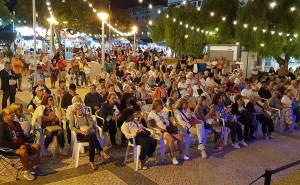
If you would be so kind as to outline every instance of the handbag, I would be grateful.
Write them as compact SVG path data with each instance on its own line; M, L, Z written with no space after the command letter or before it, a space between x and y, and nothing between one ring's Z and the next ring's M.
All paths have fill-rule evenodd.
M55 125L51 126L47 126L45 129L50 132L54 132L62 130L62 128L58 125Z
M191 125L191 127L193 127L197 124L199 124L199 122L197 118L193 117L189 119L188 117L187 119L187 117L182 111L181 109L180 111L182 114L188 121Z
M178 132L178 128L170 123L169 126L166 126L166 131L171 134L179 133ZM158 115L159 117L164 124L166 123L164 121L157 113L157 117Z
M166 127L166 131L171 134L174 134L178 132L178 128L176 126L170 125Z

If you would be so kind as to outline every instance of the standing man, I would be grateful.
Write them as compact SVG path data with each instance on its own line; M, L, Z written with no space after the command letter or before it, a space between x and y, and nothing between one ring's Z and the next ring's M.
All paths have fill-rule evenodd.
M257 77L259 72L261 69L261 68L257 63L257 61L254 61L253 66L251 66L251 69L252 77Z
M4 69L0 71L1 85L1 90L3 91L2 104L2 109L6 108L7 106L7 101L9 97L10 99L10 104L14 103L15 101L15 97L16 93L17 83L18 77L12 69L11 71L11 64L8 62L6 62L4 66Z
M28 50L24 53L26 54L22 57L24 57L24 62L25 64L24 69L25 75L23 76L26 76L26 71L28 70L29 72L29 67L31 63L31 56ZM30 71L29 74L30 76Z
M21 88L22 78L23 62L19 59L19 55L16 55L13 61L12 60L12 64L13 70L15 74L18 78L17 77L18 83L18 91L22 92Z
M67 62L65 61L63 56L61 54L60 59L58 62L59 76L59 81L66 81L66 72Z
M72 60L71 62L71 66L73 71L76 76L76 86L79 86L79 81L78 83L79 79L79 73L80 71L79 66L80 62L77 58L76 55L74 55Z

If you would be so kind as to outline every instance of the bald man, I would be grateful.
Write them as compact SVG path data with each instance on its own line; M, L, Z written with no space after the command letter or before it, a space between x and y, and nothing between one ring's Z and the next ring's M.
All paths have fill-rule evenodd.
M187 95L183 97L187 99L188 105L191 110L191 111L195 111L194 110L197 104L197 99L193 96L194 92L193 88L191 87L190 86L187 90Z

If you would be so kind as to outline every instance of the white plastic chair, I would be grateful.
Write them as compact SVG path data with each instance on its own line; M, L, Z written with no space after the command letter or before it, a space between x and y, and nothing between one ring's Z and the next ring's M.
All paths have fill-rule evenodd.
M139 166L139 156L141 151L141 147L140 145L136 145L134 136L130 135L131 140L132 139L132 143L130 139L129 141L128 139L128 144L125 156L124 165L127 161L128 156L130 148L131 147L133 147L134 161L134 171L137 171Z
M108 146L110 142L109 132L103 132L103 129L97 125L97 121L95 125L99 132L100 140L99 140L102 147L103 148ZM95 112L95 117L103 121L101 122L104 124L105 121L104 118L100 117L99 114L100 111L99 110Z
M83 146L89 146L89 143L87 142L81 142L77 141L77 136L76 132L72 131L71 132L71 140L73 141L74 145L73 147L72 158L75 159L75 168L79 167L78 166L80 152L80 148Z
M161 158L160 162L163 163L164 163L164 159L166 148L167 141L163 139L163 133L158 129L154 128L150 126L149 121L146 121L147 125L150 130L152 130L153 134L153 138L155 138L158 142L157 148L156 151L156 157L157 155L157 149L160 148ZM144 112L144 116L143 114L145 120L149 120L148 119L149 112Z

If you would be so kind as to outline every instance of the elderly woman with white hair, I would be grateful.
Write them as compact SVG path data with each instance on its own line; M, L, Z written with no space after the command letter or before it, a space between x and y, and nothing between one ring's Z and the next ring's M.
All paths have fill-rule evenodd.
M111 157L105 153L102 148L97 138L96 133L94 128L94 124L92 118L88 115L84 114L84 108L82 104L80 103L75 103L72 108L72 112L73 116L71 116L70 121L70 129L76 133L77 140L81 142L88 142L89 144L89 161L90 161L89 165L92 170L97 170L98 166L94 164L95 149L100 152L100 156L106 160L107 160Z
M153 88L157 86L155 78L155 76L151 75L150 75L148 80L147 83L151 88Z

